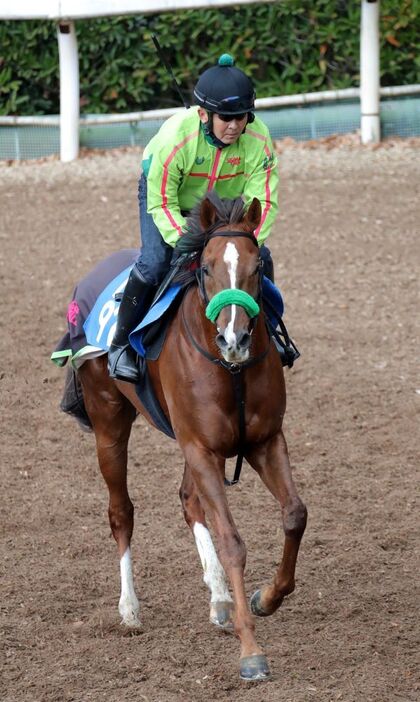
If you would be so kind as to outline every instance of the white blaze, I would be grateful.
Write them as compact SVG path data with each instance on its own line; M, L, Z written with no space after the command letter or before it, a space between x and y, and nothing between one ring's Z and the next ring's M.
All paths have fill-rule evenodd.
M236 280L239 255L237 248L232 242L228 242L225 251L223 258L224 261L227 265L230 281L231 289L236 288ZM236 345L236 336L233 330L236 312L236 305L232 305L232 316L224 334L226 341L229 345Z

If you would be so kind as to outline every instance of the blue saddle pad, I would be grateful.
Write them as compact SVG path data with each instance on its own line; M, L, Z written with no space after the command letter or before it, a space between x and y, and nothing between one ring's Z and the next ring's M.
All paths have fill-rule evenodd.
M144 335L147 329L153 324L163 317L163 316L170 308L182 289L183 289L181 285L171 285L165 292L161 298L154 304L152 306L144 318L130 334L129 339L131 345L141 357L145 358L147 353L147 349L143 343Z
M114 298L124 291L132 266L131 265L116 275L106 287L102 291L97 298L89 314L83 323L83 327L88 344L95 346L107 352L115 332L118 312L120 302Z
M120 301L114 298L123 292L131 270L130 266L117 275L104 289L98 297L83 325L83 327L88 344L98 347L107 352L110 345L116 329L116 323ZM160 299L150 309L143 320L131 333L129 337L130 343L140 356L145 357L145 350L142 344L142 335L145 329L161 318L171 306L181 289L181 285L175 285L170 287Z

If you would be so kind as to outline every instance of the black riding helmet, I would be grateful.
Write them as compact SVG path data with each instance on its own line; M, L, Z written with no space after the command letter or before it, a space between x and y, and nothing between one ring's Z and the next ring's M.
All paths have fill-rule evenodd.
M254 87L251 81L244 72L234 66L234 59L228 54L223 54L219 59L217 65L206 70L200 77L194 89L195 103L212 113L231 115L249 113L254 109L255 93Z
M254 107L255 93L252 82L241 70L234 67L234 59L228 54L224 54L220 57L217 65L206 70L200 77L194 89L195 103L207 110L209 118L207 124L201 124L207 140L217 148L225 148L227 145L216 137L213 131L213 114L233 116L247 114L247 121L242 134L246 129L246 125L254 121L255 117L252 111Z

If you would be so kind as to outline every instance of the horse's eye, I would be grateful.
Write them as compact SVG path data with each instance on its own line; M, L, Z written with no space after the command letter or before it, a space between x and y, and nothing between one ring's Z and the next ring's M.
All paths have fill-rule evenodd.
M257 264L256 269L254 271L254 275L255 275L259 274L263 266L263 261L260 259Z
M201 268L202 272L206 275L209 275L208 267L206 265L202 265Z

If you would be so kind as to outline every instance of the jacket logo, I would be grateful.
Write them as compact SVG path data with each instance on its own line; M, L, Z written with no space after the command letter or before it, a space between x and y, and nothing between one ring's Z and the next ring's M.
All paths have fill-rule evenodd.
M238 155L237 157L229 157L231 158L227 159L227 163L231 164L233 166L239 166L241 161L241 159Z
M273 166L274 162L274 153L271 153L270 156L265 157L265 158L262 165L264 170L267 170Z
M205 158L203 157L197 156L196 161L195 159L195 163L198 165L200 165L204 162Z

